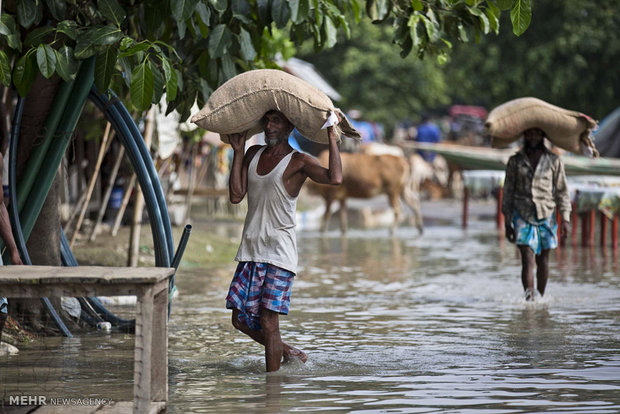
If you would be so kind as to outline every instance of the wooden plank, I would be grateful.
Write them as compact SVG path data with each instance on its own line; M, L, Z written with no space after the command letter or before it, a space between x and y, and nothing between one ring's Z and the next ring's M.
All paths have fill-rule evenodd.
M168 293L167 282L160 291L155 294L154 300L152 336L151 373L151 401L167 401L168 391L168 334L167 329Z
M148 412L151 399L151 380L152 346L153 314L153 288L145 289L144 295L138 296L136 313L135 334L134 386L134 412L143 414Z
M15 283L11 284L0 284L0 289L5 297L51 297L74 296L109 296L138 295L143 289L145 285L125 283L121 284L105 285L93 283L83 285L74 283L70 284L34 284Z
M119 267L97 266L75 266L71 267L55 266L14 266L8 265L0 267L0 285L13 282L37 284L52 283L118 283L127 282L143 284L156 283L175 273L174 268L152 267Z

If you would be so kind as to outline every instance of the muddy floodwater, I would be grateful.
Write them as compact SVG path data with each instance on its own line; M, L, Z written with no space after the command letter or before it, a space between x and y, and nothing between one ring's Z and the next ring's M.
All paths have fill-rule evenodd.
M568 247L552 253L547 294L533 303L525 303L519 278L520 262L517 250L499 236L492 220L472 221L466 232L454 223L431 223L421 238L413 228L401 227L393 238L386 229L350 231L346 239L334 230L325 236L309 231L299 233L300 268L294 283L290 315L281 318L282 339L306 351L309 362L287 364L277 373L265 374L262 348L233 329L224 301L235 263L211 270L183 268L177 275L179 296L175 299L169 329L169 412L249 413L316 412L369 413L392 412L509 413L532 412L577 413L620 413L620 274L618 256L609 249ZM127 400L131 399L133 336L93 334L71 339L53 338L22 349L22 377L29 375L28 366L46 364L46 392L97 396ZM16 381L16 374L0 375L4 394L14 392L6 381ZM27 389L26 378L20 387Z

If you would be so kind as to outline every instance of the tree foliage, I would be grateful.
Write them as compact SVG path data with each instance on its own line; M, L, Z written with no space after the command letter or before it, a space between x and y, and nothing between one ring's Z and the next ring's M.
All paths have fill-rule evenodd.
M436 59L398 58L398 49L387 44L395 27L368 25L364 21L352 26L350 39L340 39L336 47L313 55L309 47L301 48L301 57L313 63L343 97L339 105L346 109L353 108L361 109L366 120L384 123L388 130L398 122L407 118L418 122L423 112L447 110L446 104L482 105L489 109L515 98L526 96L534 96L565 108L581 111L599 120L619 106L620 78L620 45L611 40L620 37L620 19L615 2L608 0L596 3L567 0L560 2L537 2L532 9L533 25L518 39L510 32L509 15L503 15L498 35L483 36L478 42L462 42L455 44L445 64L439 65Z
M559 106L581 111L600 120L619 105L620 85L620 43L613 41L620 36L620 19L617 2L610 0L595 2L583 2L579 0L564 0L560 2L536 2L531 14L536 22L518 40L502 29L499 36L486 37L475 47L464 44L456 46L445 69L447 75L453 82L452 99L463 102L478 102L490 108L509 100L523 96L535 96Z
M340 42L334 47L319 54L312 54L308 45L300 50L300 57L314 64L319 72L323 74L338 91L342 98L337 104L344 110L356 109L361 111L363 119L380 123L390 129L398 122L407 119L419 121L422 113L432 108L440 107L449 103L448 83L439 63L434 59L420 59L413 55L401 58L398 50L390 41L393 35L393 27L385 25L374 25L367 21L362 21L357 25L352 25L351 38Z
M160 100L165 91L169 111L176 109L185 120L194 102L202 105L214 89L238 73L254 68L275 67L274 58L288 47L287 37L299 44L310 36L316 50L334 47L340 34L350 35L350 23L367 17L375 23L389 23L395 28L393 41L399 45L403 57L414 51L419 57L429 53L445 57L455 41L464 42L498 30L502 10L509 10L514 32L521 35L529 23L530 0L299 0L4 0L0 25L0 82L7 86L13 84L22 96L28 92L38 72L48 78L56 74L66 81L74 80L80 61L94 56L96 60L95 84L101 91L111 87L118 93L128 90L134 107L140 111Z

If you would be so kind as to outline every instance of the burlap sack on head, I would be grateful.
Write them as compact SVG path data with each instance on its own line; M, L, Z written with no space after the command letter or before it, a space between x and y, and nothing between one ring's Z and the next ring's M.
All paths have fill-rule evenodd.
M302 135L315 142L328 143L327 129L322 129L331 112L337 113L342 119L336 128L339 137L341 132L350 137L360 139L360 134L352 126L341 111L334 106L330 98L323 92L299 78L280 70L260 69L246 72L236 76L222 85L211 95L203 108L191 118L192 122L207 130L219 133L223 142L229 143L227 134L240 133L248 130L247 139L262 131L261 119L269 110L277 110L283 113L295 126Z
M597 157L598 153L590 135L592 130L597 126L596 121L586 115L579 112L564 109L550 104L542 100L530 96L509 101L493 109L488 115L485 125L485 129L492 137L492 147L503 147L521 138L525 130L536 127L542 129L553 144L565 150L584 155Z

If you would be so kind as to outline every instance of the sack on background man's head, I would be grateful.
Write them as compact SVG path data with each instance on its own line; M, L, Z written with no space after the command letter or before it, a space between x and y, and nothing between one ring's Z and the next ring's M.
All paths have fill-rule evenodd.
M536 98L530 97L525 97L509 101L493 109L488 115L485 125L485 129L492 137L492 147L502 147L520 139L524 131L530 128L539 128L543 130L548 138L554 145L577 154L581 154L596 157L598 153L590 135L592 130L597 126L596 121L584 114L555 106Z

